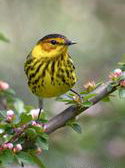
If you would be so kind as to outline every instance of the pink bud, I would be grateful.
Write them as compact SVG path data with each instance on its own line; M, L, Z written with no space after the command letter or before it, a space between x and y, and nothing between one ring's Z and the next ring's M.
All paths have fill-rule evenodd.
M13 147L13 144L11 143L6 143L2 145L3 149L10 149L10 151Z
M7 149L7 144L6 143L2 145L3 149Z
M11 122L13 120L14 116L15 116L13 111L12 110L8 110L7 113L7 121Z
M120 86L125 87L125 80L121 80L123 81L120 81Z
M17 152L17 151L15 147L13 149L14 154L15 153Z
M13 148L13 144L11 143L7 143L7 148L11 150Z
M41 125L35 121L32 121L32 126L36 126L41 127Z
M39 146L36 150L37 155L38 154L41 154L42 152L42 150Z
M109 78L114 81L118 79L117 78L121 76L122 72L121 69L115 69L111 74L110 72Z
M0 81L0 91L3 90L7 90L9 88L9 84L3 81Z
M43 128L44 130L44 132L46 132L48 128L48 124L44 124Z
M32 121L32 126L36 126L38 124L34 121Z
M116 74L119 76L120 76L122 72L121 69L115 69L114 72Z
M37 119L39 114L40 109L34 109L30 111L31 116L32 114L32 119ZM41 112L43 111L42 109Z
M13 116L14 115L14 111L10 110L7 111L7 116Z
M90 92L91 91L95 89L96 88L96 84L95 81L91 81L87 83L84 85L84 87L85 89Z
M14 119L13 118L8 116L7 119L8 122L10 122Z
M22 145L21 144L17 144L15 148L16 148L16 151L21 151L22 149Z

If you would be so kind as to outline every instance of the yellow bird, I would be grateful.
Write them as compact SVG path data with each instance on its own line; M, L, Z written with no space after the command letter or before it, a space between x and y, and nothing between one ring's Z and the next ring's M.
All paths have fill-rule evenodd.
M69 54L68 53L68 46L75 44L77 44L67 39L64 35L58 34L49 34L39 40L36 44L32 49L32 50L27 57L26 60L24 68L26 74L28 79L28 85L33 94L34 94L40 98L49 98L58 96L63 94L70 90L76 93L76 92L71 89L74 85L75 84L77 79L76 78L75 68L73 64L73 62Z

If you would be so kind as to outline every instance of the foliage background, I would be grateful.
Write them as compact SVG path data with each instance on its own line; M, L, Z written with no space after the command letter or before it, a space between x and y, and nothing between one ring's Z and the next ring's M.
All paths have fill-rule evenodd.
M108 79L108 73L117 67L117 62L121 60L121 55L125 53L125 1L123 0L76 0L78 1L72 0L26 0L0 0L0 31L4 33L11 42L7 43L0 42L0 79L8 82L17 92L17 96L24 100L25 103L32 104L37 108L37 99L28 89L26 82L26 78L23 69L23 65L26 57L37 40L47 34L54 33L58 33L66 35L70 39L75 41L79 44L70 47L70 53L74 61L79 79L75 87L76 91L82 91L83 87L83 84L90 80L100 81ZM71 167L72 168L90 168L88 167L97 168L125 168L125 140L124 123L125 115L124 111L125 107L125 100L121 100L117 97L112 97L110 103L99 103L80 116L80 120L83 130L81 135L79 135L67 128L61 129L50 136L50 147L49 152L44 152L41 156L48 168L54 167L57 168ZM62 103L57 102L53 99L44 101L44 106L49 116L55 115L67 107Z

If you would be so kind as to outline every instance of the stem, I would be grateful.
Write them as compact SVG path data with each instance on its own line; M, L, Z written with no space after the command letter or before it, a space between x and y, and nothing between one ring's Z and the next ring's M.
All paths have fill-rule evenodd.
M47 128L46 133L49 134L66 125L66 123L70 120L74 118L78 115L83 112L87 109L91 107L78 107L77 105L73 105L69 107L62 112L57 115L48 121L47 126ZM95 94L97 95L93 97L88 100L91 101L93 105L97 103L103 99L103 98L107 96L118 89L116 88L119 86L120 80L117 86L113 86L112 83L112 81L109 81L105 83L100 86L93 91L88 94ZM122 75L123 76L125 77L125 72L123 72ZM112 85L112 87L110 87L110 89L107 88Z

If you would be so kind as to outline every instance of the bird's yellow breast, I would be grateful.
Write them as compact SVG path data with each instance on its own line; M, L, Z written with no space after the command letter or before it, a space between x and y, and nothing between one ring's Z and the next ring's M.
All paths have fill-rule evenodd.
M34 94L40 97L43 97L47 98L51 97L55 97L65 93L73 87L76 82L76 78L75 69L71 59L67 54L63 55L63 54L55 58L51 59L33 58L30 64L29 63L29 67L27 63L26 64L25 69L28 79L28 83L29 87ZM37 52L39 51L38 49Z

